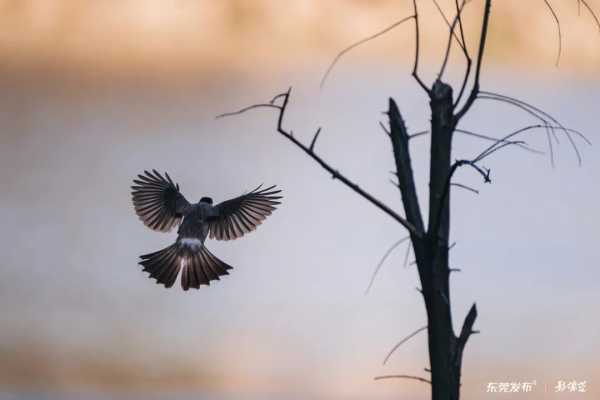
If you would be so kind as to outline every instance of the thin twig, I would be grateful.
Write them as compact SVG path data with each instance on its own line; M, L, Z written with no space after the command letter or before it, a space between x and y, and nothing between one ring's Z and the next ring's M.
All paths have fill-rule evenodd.
M465 4L465 0L463 0L460 6L456 16L451 25L448 21L436 0L433 0L436 6L449 26L450 32L448 39L447 45L444 58L438 74L438 79L441 80L445 70L449 58L453 36L457 40L459 44L463 49L463 51L467 51L462 45L460 41L456 36L455 31L456 24L458 23L463 8Z
M450 30L451 37L454 37L457 42L461 48L464 48L464 44L462 40L458 37L453 28L457 22L460 23L458 15L458 11L465 5L466 1L467 0L463 0L462 5L457 8L457 15L453 23L450 22L441 8L437 0L432 0L438 11L441 16ZM464 39L464 35L462 32L461 35L462 39ZM459 0L454 0L457 2Z
M544 128L548 126L544 125L537 124L535 125L530 125L519 129L503 137L480 153L478 156L473 159L473 162L479 162L484 158L504 147L507 145L515 143L507 140L523 132L535 129Z
M338 53L332 62L327 69L321 80L320 84L320 88L322 89L330 73L341 57L353 49L390 31L407 21L411 19L415 18L415 14L400 20L396 22L384 29L376 33L353 44L347 47Z
M589 12L592 16L600 32L600 20L597 15L594 11L588 4L585 0L578 0L578 2L579 8L582 3L584 6Z
M472 60L469 53L465 38L461 14L459 5L458 0L455 0L455 7L457 15L460 31L462 42L462 46L463 54L465 57L467 65L461 88L457 97L454 103L454 107L456 108L461 100L465 90L468 81L470 76L472 65Z
M477 58L474 82L470 94L465 103L458 113L456 113L455 118L457 123L471 107L477 98L480 86L479 82L481 73L481 69L486 40L488 31L490 11L491 9L491 0L485 0L484 13L480 38L479 47Z
M485 94L481 94L476 98L480 99L484 99L493 100L506 103L514 106L521 109L535 118L542 122L545 130L548 141L548 145L550 156L550 161L553 168L555 164L554 159L554 152L551 138L557 136L554 130L551 126L549 121L524 105L516 102L510 99L506 99L501 97L484 95Z
M479 194L479 191L473 188L466 185L460 183L456 183L452 182L451 185L452 186L460 187L461 188L472 192L476 194Z
M384 122L379 121L379 124L380 126L387 135L389 137L391 134L389 130L387 129L383 123Z
M550 11L555 21L557 27L558 39L558 51L556 61L556 67L557 65L558 67L561 56L562 50L562 34L560 21L556 13L551 5L548 0L543 0L545 4Z
M409 256L411 252L412 246L410 242L407 247L407 249L405 255L403 264L403 268L406 268L408 265Z
M418 11L417 7L416 0L413 0L413 5L415 24L415 54L412 75L417 82L430 97L431 93L431 89L425 85L418 74L418 65L420 53L420 44L419 21Z
M528 103L516 98L492 92L482 91L480 98L501 101L519 108L525 111L539 120L543 123L545 128L549 128L553 132L558 129L563 132L569 141L576 155L579 165L582 165L582 158L580 152L571 135L572 134L576 135L589 145L591 144L587 137L577 130L566 128L556 119L548 113ZM552 158L551 160L553 165L553 156L551 143L549 145Z
M262 104L255 104L241 109L233 112L229 112L218 115L214 118L219 119L226 117L237 115L241 114L252 109L259 108L273 108L281 110L281 107L270 103L266 103Z
M428 130L423 130L425 131L420 131L415 133L408 136L409 139L412 139L430 133L430 131Z
M382 376L378 376L374 377L374 380L393 379L407 379L420 381L426 383L431 384L431 381L427 379L418 376L406 375L384 375Z
M457 17L459 26L459 30L461 38L462 46L461 46L464 51L468 53L467 48L464 32L461 14L463 14L459 11L463 8L459 6L458 0L455 0L455 8L457 13ZM466 2L470 1L471 0L467 0Z
M500 100L504 100L508 103L521 108L522 109L539 120L543 123L548 126L548 130L558 145L559 142L555 129L563 129L562 125L554 118L549 114L536 107L531 104L517 98L505 95L498 93L486 91L481 91L480 94L487 96L495 97ZM553 127L551 122L552 122L560 127L558 128Z
M441 204L444 204L449 192L450 187L452 178L454 174L459 167L466 166L470 166L479 173L482 177L485 183L491 183L490 174L491 171L478 166L474 161L470 160L463 160L456 160L451 167L441 196ZM441 214L444 207L440 207L437 212L436 219L432 223L432 228L431 232L438 232L439 226L441 219Z
M321 131L321 127L319 127L316 132L311 142L309 149L312 151L314 151L314 147L318 138L319 135Z
M366 296L369 292L372 286L377 275L385 261L393 251L395 249L401 244L410 238L411 237L407 236L395 242L386 252L379 262L374 270L368 286L365 291Z
M520 99L497 93L493 92L485 91L481 91L481 93L487 95L491 96L495 96L514 101L525 106L530 108L535 111L544 116L550 121L551 121L558 126L553 129L561 130L567 133L573 133L577 135L589 145L591 145L591 143L584 134L576 130L572 129L565 128L559 121L550 114L537 107L534 106Z
M392 348L386 356L384 360L383 361L383 365L385 365L390 358L399 347L406 342L419 333L427 329L427 325L426 325L422 327L409 334L409 335L405 337Z
M280 93L273 97L269 103L272 104L274 104L275 101L280 98L284 97L287 94L285 93Z
M471 131L458 128L455 128L455 132L458 132L466 135L471 136L485 140L496 142L499 141L506 142L501 139L481 134ZM543 155L545 154L544 152L530 147L524 142L518 141L510 141L510 144L516 145L518 147L522 148L522 149L532 153Z

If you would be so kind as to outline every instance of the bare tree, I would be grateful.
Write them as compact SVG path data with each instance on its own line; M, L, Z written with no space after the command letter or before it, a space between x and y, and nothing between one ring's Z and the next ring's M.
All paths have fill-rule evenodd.
M473 328L478 313L474 302L457 334L453 326L449 277L454 270L449 265L449 251L452 246L449 242L451 187L455 186L477 192L475 189L453 182L453 177L460 167L470 167L487 183L491 182L490 172L481 162L494 153L508 146L516 146L536 152L523 141L514 138L527 131L539 129L545 131L552 165L554 161L553 143L558 141L558 135L565 135L581 164L581 157L575 139L579 138L590 144L581 133L566 127L548 113L522 100L498 93L481 90L480 81L490 19L491 0L485 0L476 55L473 62L464 34L462 12L468 0L454 0L455 16L451 21L444 14L437 2L433 0L449 29L444 57L433 85L429 87L419 75L420 38L417 2L413 0L413 14L377 33L356 43L340 52L323 76L321 87L339 59L354 47L373 39L406 22L414 22L415 50L412 76L429 99L431 118L430 130L410 135L395 101L390 97L387 112L389 128L381 125L389 137L395 161L395 172L404 210L404 217L363 189L355 182L326 161L315 150L321 127L315 133L309 145L303 144L284 125L284 117L288 109L292 89L276 96L267 103L255 104L237 111L220 115L219 117L235 115L257 108L272 108L278 112L277 131L338 180L403 226L409 235L393 245L384 256L376 269L375 274L392 250L409 238L414 254L427 316L427 325L413 332L394 347L386 357L385 362L399 346L422 331L427 330L430 368L425 370L431 374L431 379L409 375L391 375L376 377L376 379L401 378L421 381L431 385L433 400L459 400L463 352L470 336L477 332ZM477 100L490 100L506 103L530 115L538 122L512 132L501 138L495 138L460 128L459 123ZM430 133L429 203L427 223L424 222L414 180L409 143L412 138ZM470 135L492 142L473 158L452 161L451 154L454 133ZM453 42L457 44L466 62L465 72L456 98L452 87L443 80ZM558 17L548 0L544 0L558 26L558 61L560 57L562 36ZM583 5L592 15L600 29L600 23L590 6L584 0L577 0L577 6Z

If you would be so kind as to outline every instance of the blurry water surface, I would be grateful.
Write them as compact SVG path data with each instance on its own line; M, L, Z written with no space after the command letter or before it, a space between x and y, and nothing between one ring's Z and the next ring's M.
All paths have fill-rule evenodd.
M390 95L396 99L412 133L428 127L428 104L405 70L378 67L340 68L322 93L317 90L318 73L305 71L249 83L219 77L210 85L184 87L146 86L79 86L72 83L4 83L0 97L0 208L2 255L0 279L0 399L211 398L315 398L428 398L428 388L415 381L372 381L375 375L397 373L424 375L428 363L425 334L403 346L385 367L380 364L389 349L401 338L426 323L414 267L403 268L405 247L400 247L384 265L368 296L364 292L376 264L389 246L406 234L401 227L332 178L274 131L276 116L271 110L257 110L235 117L215 121L214 115L267 99L291 85L295 87L285 124L307 143L318 126L324 127L315 149L348 176L396 209L401 211L399 192L389 181L393 160L388 139L378 126ZM588 381L588 393L576 395L582 399L598 398L600 341L597 242L600 158L597 149L574 137L584 161L580 167L567 138L559 132L555 149L556 167L552 169L548 158L510 147L483 163L492 169L492 185L484 185L472 170L460 170L456 181L478 188L480 195L459 189L453 191L451 264L463 271L451 277L456 330L472 302L477 301L481 334L471 337L464 359L463 388L466 398L482 398L488 382L538 381L535 392L528 399L552 398L556 379ZM235 267L231 275L208 287L185 293L177 286L169 291L149 280L136 264L138 255L170 245L176 235L155 233L145 228L133 213L129 187L134 176L149 167L169 172L190 202L210 194L217 202L243 193L261 183L280 185L285 197L282 206L255 232L235 242L207 242L212 252ZM484 88L526 99L597 142L599 81L578 81L558 76L550 79L490 71L483 79ZM496 137L537 121L508 105L481 100L460 126ZM427 192L428 137L422 136L410 143L423 207ZM454 158L473 157L489 144L460 134L454 149ZM549 150L544 130L522 136L536 149Z

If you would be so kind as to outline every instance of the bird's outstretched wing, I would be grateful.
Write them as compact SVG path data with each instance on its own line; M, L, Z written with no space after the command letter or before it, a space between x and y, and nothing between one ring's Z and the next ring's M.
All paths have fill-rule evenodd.
M138 179L133 180L135 185L131 187L132 189L132 199L136 213L142 222L148 227L154 230L162 232L167 232L179 224L186 211L191 207L189 202L185 198L179 191L179 185L173 182L166 172L166 179L155 170L151 172L147 171L143 174L138 175Z
M249 193L223 202L215 206L217 215L209 220L210 238L214 238L218 240L230 240L238 238L249 232L253 231L269 215L276 209L276 205L280 204L278 200L283 197L277 195L282 190L275 190L276 185L260 190L261 185Z

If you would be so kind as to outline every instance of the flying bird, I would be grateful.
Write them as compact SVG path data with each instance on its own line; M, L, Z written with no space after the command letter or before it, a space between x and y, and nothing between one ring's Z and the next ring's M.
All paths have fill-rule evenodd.
M178 237L174 244L156 252L142 255L139 263L157 282L168 288L172 287L181 271L181 284L183 289L196 288L203 284L209 285L211 280L219 280L220 276L227 275L232 267L214 256L205 246L205 239L228 240L236 239L254 230L269 215L275 210L282 197L277 195L281 192L275 185L261 189L262 185L248 193L215 205L210 197L203 197L195 204L190 204L179 191L179 185L172 180L167 173L163 176L155 170L145 172L133 180L132 199L136 214L145 225L154 231L167 232L178 226Z

